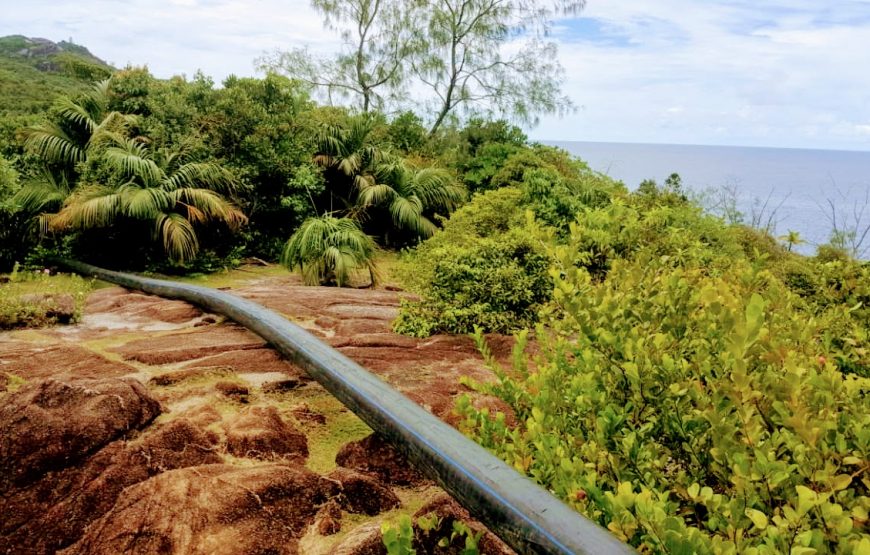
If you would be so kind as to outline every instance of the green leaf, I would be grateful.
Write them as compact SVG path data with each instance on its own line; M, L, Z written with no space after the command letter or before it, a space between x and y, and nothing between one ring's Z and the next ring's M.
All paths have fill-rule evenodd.
M759 530L764 530L768 525L768 519L766 515L762 512L758 510L754 509L746 509L744 514L748 517Z
M851 475L846 474L842 474L834 477L832 481L832 487L833 491L839 491L847 488L850 486L852 479Z

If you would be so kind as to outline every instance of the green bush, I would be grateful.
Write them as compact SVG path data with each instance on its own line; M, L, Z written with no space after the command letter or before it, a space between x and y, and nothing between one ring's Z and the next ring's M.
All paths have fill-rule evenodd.
M511 428L502 416L475 409L466 398L458 404L468 434L571 505L644 553L869 553L870 537L867 532L870 497L870 379L841 373L835 361L843 352L822 340L829 320L808 317L804 303L773 274L739 258L717 273L696 262L674 265L671 259L640 254L633 260L616 260L601 281L572 263L583 232L577 231L567 246L555 246L557 267L552 317L537 333L540 355L531 369L521 352L526 339L522 334L513 372L495 367L498 383L470 385L507 401L519 421Z
M92 283L74 275L61 275L51 276L44 272L20 272L16 266L15 270L5 278L9 281L0 285L0 329L7 329L27 327L31 328L64 323L73 323L79 320L87 292L92 288Z
M549 260L521 229L517 229L497 237L483 238L469 246L447 245L426 251L431 274L424 300L418 301L403 301L399 318L394 322L394 329L399 333L423 337L439 332L454 333L470 333L477 325L494 332L509 332L532 324L536 321L538 307L549 298L551 283L548 274Z

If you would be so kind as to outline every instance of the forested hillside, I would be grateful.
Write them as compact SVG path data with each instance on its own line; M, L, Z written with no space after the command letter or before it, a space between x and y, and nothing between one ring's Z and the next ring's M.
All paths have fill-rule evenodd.
M15 129L30 123L50 106L55 99L66 94L74 94L85 91L93 81L107 77L113 70L108 64L91 54L85 47L64 41L54 43L45 39L28 38L20 35L0 37L0 153L11 154L16 149L13 142Z

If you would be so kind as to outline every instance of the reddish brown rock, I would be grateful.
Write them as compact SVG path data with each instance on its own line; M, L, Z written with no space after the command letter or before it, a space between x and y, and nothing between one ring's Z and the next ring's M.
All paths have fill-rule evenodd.
M90 525L82 538L63 553L67 555L115 555L119 553L176 553L220 555L264 554L289 555L298 553L298 539L313 521L318 507L335 495L335 485L302 467L269 464L253 467L239 467L227 465L207 465L167 472L125 490L111 511Z
M307 438L279 415L275 407L254 407L241 413L226 426L227 451L236 456L263 460L286 459L301 461L308 457Z
M345 538L337 545L333 548L333 555L387 555L387 551L382 539L382 535L379 522L374 522L361 525L349 532Z
M320 508L315 518L315 526L319 534L323 536L333 535L341 531L341 506L334 500L330 500Z
M161 412L160 406L138 381L114 379L96 381L86 380L71 382L50 379L26 384L17 391L5 397L0 408L0 491L6 484L27 482L50 470L59 470L75 464L104 445L146 425Z
M347 512L365 514L372 517L381 513L401 506L401 501L390 489L381 483L375 477L345 468L337 468L327 476L341 484L341 505Z
M216 367L210 367L192 368L165 372L154 376L149 380L149 384L160 386L171 386L186 381L212 377L217 376L232 376L235 372L230 368L218 366Z
M312 423L322 425L326 424L327 420L326 416L320 413L313 411L305 402L293 408L291 411L293 415L299 422Z
M180 416L187 419L196 425L202 428L206 428L211 424L222 421L221 415L212 406L206 405L201 405L183 412Z
M246 386L234 382L224 381L215 383L215 389L224 396L236 402L247 403L248 399L249 391Z
M285 374L290 378L305 382L311 381L306 373L288 361L282 358L278 352L270 348L263 347L240 350L231 350L191 361L184 366L188 368L215 367L226 368L236 373L266 373L277 372Z
M76 344L56 343L48 346L14 340L0 341L0 364L4 372L14 374L28 380L44 378L54 378L63 380L78 379L93 379L112 378L136 373L137 369L127 364L111 361Z
M408 464L407 459L386 442L376 433L360 440L348 443L342 447L336 456L336 463L340 466L352 469L378 477L383 483L401 485L416 484L422 482L423 477Z
M263 384L261 388L264 393L270 393L275 394L284 393L299 388L303 383L301 380L294 378L289 379L269 382Z
M119 287L111 287L97 290L88 296L85 307L86 314L119 314L126 320L135 319L144 321L151 320L174 324L182 324L198 318L203 314L201 310L185 302L165 299L159 297L126 290Z
M233 324L224 324L219 326L211 326L196 328L192 330L132 341L111 350L120 354L127 360L133 360L147 364L157 365L181 362L230 351L236 351L263 348L264 343L260 338L240 326Z
M143 481L166 470L220 462L220 458L215 452L215 434L207 434L188 421L180 419L161 427L138 442L114 441L78 465L47 473L34 482L7 490L0 501L0 513L5 517L0 523L0 552L52 553L78 540L89 523L109 511L124 488Z

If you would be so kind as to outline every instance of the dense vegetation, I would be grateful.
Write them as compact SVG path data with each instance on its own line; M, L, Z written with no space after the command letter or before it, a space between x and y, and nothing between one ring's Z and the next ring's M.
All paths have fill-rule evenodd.
M16 261L37 264L46 254L67 254L115 268L184 272L213 270L253 255L300 269L308 284L376 283L379 276L373 261L377 249L403 250L401 274L419 300L405 301L395 329L407 334L518 332L519 344L512 369L494 366L498 382L468 385L499 396L512 408L517 422L463 401L458 408L468 434L624 540L648 553L870 553L870 398L870 265L849 256L836 241L809 258L790 252L798 237L776 239L750 226L706 213L674 178L661 186L647 181L633 192L556 148L530 144L522 131L506 122L477 119L432 126L432 114L385 114L317 105L305 83L272 73L261 79L229 77L219 88L206 76L157 80L144 69L126 68L107 79L68 77L73 83L36 119L5 116L0 168L0 265L9 270ZM531 361L522 348L531 340L537 354Z
M67 324L77 322L82 314L85 297L91 288L91 283L76 275L48 275L45 271L37 272L19 271L16 266L9 276L4 276L4 282L0 289L0 329L11 329L25 327L38 327L57 324Z
M673 553L864 553L870 544L867 533L870 391L870 267L826 246L815 259L796 256L764 234L706 215L677 189L649 187L632 193L593 175L575 206L560 218L545 199L530 197L539 170L528 166L520 183L475 197L407 261L416 270L423 301L407 305L396 327L416 333L517 328L539 317L534 336L539 354L530 362L522 349L529 335L522 331L513 367L505 370L489 360L499 379L495 384L468 384L506 400L518 420L514 426L503 416L460 403L467 433L621 538L646 551ZM524 256L506 254L502 263L488 267L486 254L495 244L510 254L517 239L548 259L546 298L530 299L529 279L542 274L537 266L523 266ZM497 289L480 276L502 271ZM531 209L525 220L517 212Z

